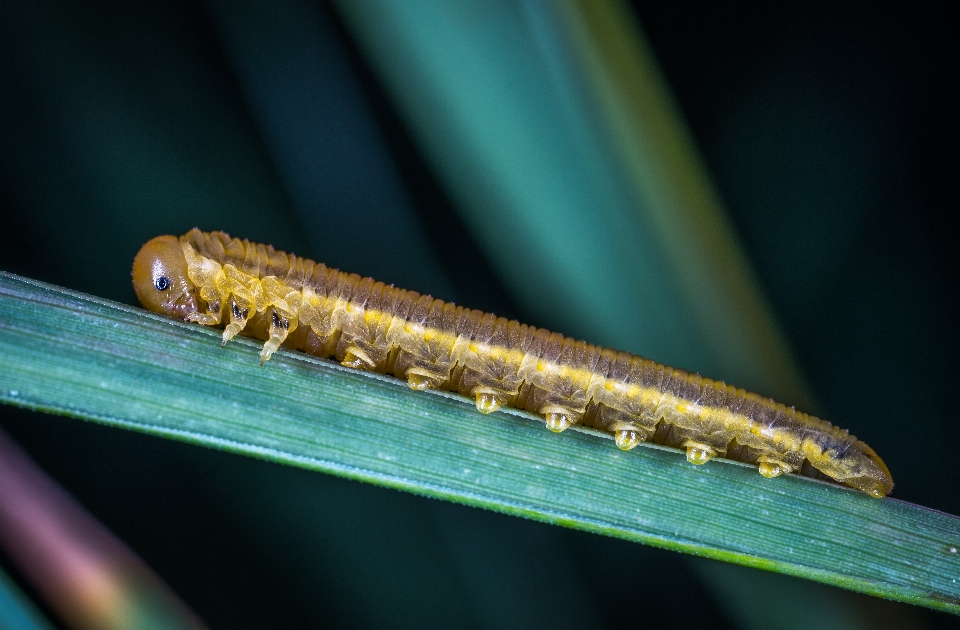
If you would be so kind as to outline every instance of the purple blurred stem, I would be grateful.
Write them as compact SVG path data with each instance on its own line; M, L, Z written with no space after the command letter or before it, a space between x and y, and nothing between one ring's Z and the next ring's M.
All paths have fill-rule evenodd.
M203 624L135 554L34 463L12 439L0 429L0 541L9 556L52 608L73 628L82 629L128 628L157 623L179 628L205 628Z

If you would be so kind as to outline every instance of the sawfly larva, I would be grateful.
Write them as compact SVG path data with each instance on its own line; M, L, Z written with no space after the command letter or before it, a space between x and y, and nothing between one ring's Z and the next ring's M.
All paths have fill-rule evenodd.
M558 433L578 422L613 434L617 446L626 451L647 440L685 450L688 461L700 465L718 456L754 464L765 478L791 473L841 482L875 497L884 497L894 486L887 467L871 448L841 428L744 390L626 353L585 343L544 330L344 272L220 232L205 233L195 229L182 237L160 236L145 244L135 258L132 274L135 292L145 308L173 317L222 328L224 344L238 332L266 341L260 354L261 365L282 345L321 357L333 356L345 366L397 375L416 390L447 389L473 398L479 411L488 414L506 405L539 413L550 430Z

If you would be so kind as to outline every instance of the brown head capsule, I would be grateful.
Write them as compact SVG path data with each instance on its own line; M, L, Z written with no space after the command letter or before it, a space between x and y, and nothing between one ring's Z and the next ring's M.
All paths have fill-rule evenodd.
M132 272L133 287L140 302L145 308L165 315L182 319L197 311L197 300L194 289L187 276L187 264L179 241L175 236L166 235L154 238L145 244L135 257Z

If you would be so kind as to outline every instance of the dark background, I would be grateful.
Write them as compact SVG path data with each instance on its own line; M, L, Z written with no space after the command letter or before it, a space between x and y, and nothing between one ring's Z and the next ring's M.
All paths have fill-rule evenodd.
M777 6L763 10L638 2L633 8L656 52L751 261L826 416L859 427L895 473L897 498L960 514L960 476L951 457L957 435L957 247L949 218L955 212L957 29L945 6ZM405 286L524 320L488 260L470 238L382 88L330 6L308 5L320 33L314 45L330 61L316 94L286 95L317 103L325 114L307 155L323 178L324 227L312 226L296 213L302 197L288 164L279 163L263 115L246 97L240 72L223 43L224 5L184 3L70 5L0 1L0 269L134 304L128 266L140 244L158 234L218 228ZM675 627L738 624L692 564L670 553L72 420L2 408L0 422L44 468L142 556L211 627L414 626L626 626L669 619ZM954 617L916 610L929 627L957 627ZM20 577L5 556L2 567Z

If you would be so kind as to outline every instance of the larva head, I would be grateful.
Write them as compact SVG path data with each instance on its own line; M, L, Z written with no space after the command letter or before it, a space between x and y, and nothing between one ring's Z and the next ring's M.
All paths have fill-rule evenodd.
M888 468L875 452L866 444L858 440L852 444L842 457L844 463L852 475L844 479L844 483L877 498L882 498L891 492L894 484Z
M194 288L187 275L187 264L179 240L173 236L166 235L154 238L145 244L135 257L132 271L133 287L142 305L149 310L173 317L184 318L198 309Z

